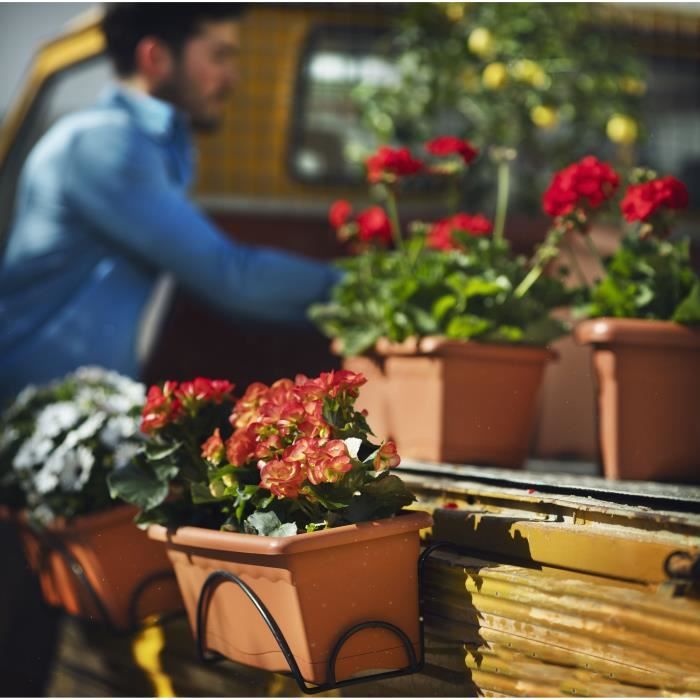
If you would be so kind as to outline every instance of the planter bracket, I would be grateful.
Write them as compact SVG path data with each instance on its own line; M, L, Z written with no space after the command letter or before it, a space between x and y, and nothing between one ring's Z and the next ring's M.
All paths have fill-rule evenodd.
M167 613L159 616L156 622L141 622L138 618L138 605L141 595L154 583L168 579L174 579L174 572L170 570L158 571L144 578L133 590L129 602L128 611L129 627L125 629L120 627L115 624L101 597L90 581L81 563L62 541L47 531L30 528L33 535L38 538L42 550L41 567L46 555L52 552L60 556L86 596L96 613L96 620L110 629L113 634L120 635L131 635L153 624L161 624L174 617L182 616L182 611Z
M214 589L223 582L230 582L238 586L255 607L274 637L290 668L289 674L293 677L299 688L304 694L315 694L335 689L368 682L408 675L418 672L423 668L425 658L424 635L424 567L429 556L438 549L459 550L454 544L447 542L438 542L426 547L421 554L418 561L419 609L419 634L420 658L416 658L416 654L410 639L403 630L392 624L385 621L373 620L360 623L346 630L338 639L329 658L327 669L326 683L319 685L309 685L302 675L296 660L283 633L275 619L253 589L233 573L222 570L216 570L209 574L199 594L196 611L196 642L197 652L200 660L207 663L218 661L226 657L206 649L206 618L209 602ZM409 662L408 666L395 670L336 681L336 662L343 645L354 635L366 628L383 628L395 634L402 642Z

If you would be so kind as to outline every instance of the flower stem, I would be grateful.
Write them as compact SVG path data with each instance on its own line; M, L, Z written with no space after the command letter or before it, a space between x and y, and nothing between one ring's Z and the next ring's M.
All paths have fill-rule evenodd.
M405 246L401 232L395 193L390 187L387 187L386 203L393 236L394 242L398 250L405 254Z
M584 274L574 250L570 242L566 240L562 240L562 246L566 251L570 259L575 272L582 286L587 287L589 286L588 281Z
M546 266L559 252L559 246L564 234L564 229L557 227L550 229L544 242L536 251L534 264L530 271L520 283L514 292L514 297L523 297L529 290L542 274Z
M497 176L497 195L496 210L493 237L496 242L502 242L504 238L505 225L507 212L509 192L510 170L509 161L504 158L498 161Z

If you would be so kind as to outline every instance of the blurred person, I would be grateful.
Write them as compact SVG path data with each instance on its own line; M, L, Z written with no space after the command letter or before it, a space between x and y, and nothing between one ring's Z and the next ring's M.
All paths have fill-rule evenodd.
M225 237L189 200L186 192L194 177L192 131L211 131L220 124L227 102L237 82L240 4L193 3L147 4L108 5L103 22L107 51L118 77L93 108L64 117L45 134L31 152L21 173L12 227L0 270L0 400L11 396L29 383L48 381L84 364L98 364L138 378L159 332L173 280L231 317L303 325L309 303L324 299L340 273L330 265L285 252L240 244Z

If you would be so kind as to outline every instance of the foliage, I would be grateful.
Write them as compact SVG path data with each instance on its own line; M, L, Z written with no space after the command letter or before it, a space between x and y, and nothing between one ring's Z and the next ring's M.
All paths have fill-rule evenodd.
M486 342L544 345L566 332L566 326L549 316L550 309L567 304L570 298L558 280L541 276L525 296L516 296L514 292L529 271L525 259L511 255L507 242L489 238L470 238L463 249L444 251L425 248L425 234L417 233L407 244L411 265L406 265L402 251L374 248L341 262L347 274L334 289L330 302L313 306L310 315L327 336L339 339L343 355L350 356L360 354L372 348L379 338L400 342L412 336L442 335L450 338Z
M620 247L610 259L604 262L605 276L591 289L591 301L582 312L591 317L602 316L670 320L689 325L700 324L700 279L691 266L689 241L685 239L675 242L668 241L676 213L688 205L688 193L684 184L672 176L659 177L651 170L640 168L632 171L631 180L620 202L620 209L628 225L629 232L623 239Z
M339 262L347 273L333 290L330 302L313 305L309 315L327 336L338 339L343 355L356 355L371 349L379 338L400 342L412 336L440 335L455 339L544 345L566 332L566 326L549 315L553 308L569 304L573 297L559 280L538 274L528 286L527 295L518 291L531 269L525 258L513 256L503 236L504 215L497 214L495 231L487 217L460 212L432 223L414 222L403 231L396 208L396 196L405 178L421 172L446 180L459 179L478 152L467 141L443 136L426 143L426 150L438 159L431 165L415 159L407 149L382 148L368 160L368 178L383 195L385 203L360 212L352 219L352 205L343 201L335 202L328 217L342 239L351 241L359 254Z
M391 33L389 54L395 57L399 78L391 84L358 86L355 93L364 121L383 142L418 143L437 130L468 137L480 148L493 144L518 150L520 189L529 190L529 200L532 205L549 168L561 167L569 160L600 149L607 137L616 143L631 144L640 136L639 113L645 86L642 67L629 42L620 41L619 34L603 28L600 7L586 3L418 3L409 5Z
M584 309L585 315L591 317L611 317L671 320L686 324L700 324L700 280L691 267L688 240L673 243L653 237L642 239L638 235L629 234L624 238L620 247L606 263L606 275L592 290L590 303Z
M43 386L29 386L21 392L0 418L0 501L14 508L26 507L31 518L45 525L60 516L67 518L104 509L111 504L106 481L107 474L126 467L143 445L138 418L145 394L144 386L114 372L94 367L83 367L59 380Z
M233 531L282 536L377 518L390 517L415 499L399 478L388 471L400 462L394 443L373 444L369 439L370 430L363 415L353 408L364 377L347 371L323 373L313 380L300 375L294 380L280 379L271 386L253 383L237 402L232 397L233 386L226 382L197 379L200 390L187 397L182 386L169 381L162 387L152 387L143 413L142 428L150 437L146 450L130 469L114 473L110 480L111 493L141 508L140 524L159 522L173 526L191 523Z

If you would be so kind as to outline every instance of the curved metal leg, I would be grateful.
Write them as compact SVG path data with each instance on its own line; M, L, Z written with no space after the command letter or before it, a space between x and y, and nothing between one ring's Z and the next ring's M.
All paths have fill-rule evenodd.
M156 582L170 579L175 580L175 573L171 570L163 570L154 573L143 579L132 592L128 609L129 633L135 632L142 628L144 624L137 616L137 607L140 598L147 589ZM167 620L183 614L183 611L175 611L158 616L158 620L156 624L160 624Z
M457 547L450 542L433 543L424 550L418 560L420 659L417 659L412 642L403 630L392 624L384 621L369 621L358 624L345 631L338 639L329 658L327 673L327 682L321 685L309 686L302 676L298 665L283 633L267 608L251 588L236 575L224 570L213 571L206 579L198 598L196 617L196 643L198 656L202 662L213 662L223 658L221 654L209 652L206 648L206 618L209 599L215 587L224 581L235 583L240 588L255 607L272 633L290 668L291 674L301 691L306 694L314 694L352 685L411 674L419 671L423 666L425 658L424 645L424 601L423 576L425 564L429 556L438 549L451 549L458 552ZM393 633L401 640L409 660L409 666L392 671L382 672L374 675L337 681L335 677L335 667L340 651L349 638L365 628L383 628Z
M135 633L144 626L136 619L136 608L140 597L148 587L156 581L175 577L174 571L160 571L143 579L134 590L129 603L128 614L129 628L121 629L115 624L101 598L91 583L82 565L60 538L54 536L47 532L32 530L33 534L39 539L41 546L45 551L57 553L62 559L79 584L79 588L86 592L90 602L98 613L98 621L108 627L114 635L129 635ZM182 615L182 611L164 616L158 620L159 624L172 617Z
M99 621L111 628L113 631L117 629L113 622L109 613L98 594L90 582L82 565L78 560L59 538L51 536L45 532L40 533L32 531L39 538L41 545L45 547L50 551L55 551L64 561L70 571L76 579L83 590L86 591L91 602L98 614Z

